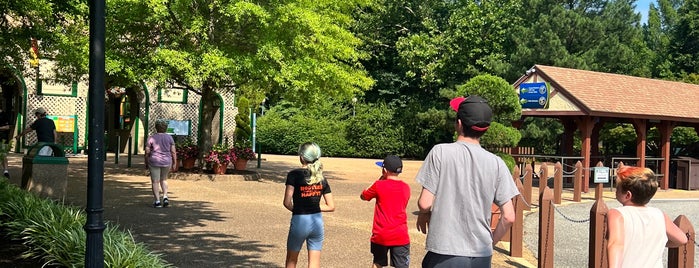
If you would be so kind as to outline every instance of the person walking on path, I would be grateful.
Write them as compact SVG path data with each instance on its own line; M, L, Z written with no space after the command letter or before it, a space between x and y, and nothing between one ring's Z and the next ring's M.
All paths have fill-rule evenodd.
M150 172L150 177L152 185L152 192L155 199L153 206L157 208L160 207L166 207L169 205L168 192L168 186L167 179L169 172L177 170L177 163L176 150L174 140L170 135L165 133L167 129L168 122L164 120L157 120L155 126L157 133L151 135L147 140L144 156L146 167ZM162 203L160 199L160 192L162 189Z
M458 136L456 142L435 145L428 154L415 178L423 186L418 201L419 214L417 221L417 230L427 234L426 243L427 252L421 267L491 267L493 247L505 234L514 221L515 213L511 199L519 194L509 170L501 158L487 151L480 146L480 138L490 126L492 111L486 100L478 96L457 97L450 102L453 110L458 111L455 125ZM491 203L500 207L502 213L495 230L491 232Z
M322 173L321 152L320 147L314 143L305 143L300 146L298 151L301 168L291 170L287 175L283 204L292 214L287 241L287 252L285 264L287 268L296 267L299 253L304 242L306 242L308 254L308 268L320 268L320 258L324 235L324 223L321 213L334 211L335 207L330 188ZM321 197L325 201L321 204Z
M608 251L609 268L634 267L652 267L659 268L663 267L662 257L665 247L676 247L686 244L688 239L684 232L670 220L668 216L658 208L645 206L656 193L658 185L657 178L653 172L647 168L623 166L617 170L616 199L624 206L617 208L610 209L608 213L608 228L609 232Z
M369 201L374 198L376 198L370 250L373 255L373 268L380 268L388 265L388 254L390 251L391 261L391 265L398 268L408 268L410 265L410 242L407 225L407 217L406 210L408 202L410 198L410 188L407 183L403 182L398 176L402 171L403 166L402 161L398 156L393 155L389 155L381 162L375 163L382 168L382 176L369 187L360 194L360 198L365 201Z
M23 136L32 131L36 131L37 142L42 143L54 143L57 139L56 127L54 121L48 118L47 117L47 113L45 109L40 107L35 110L35 115L37 118L29 127L17 135L14 139L17 139ZM49 156L53 155L53 150L48 146L43 146L37 154L43 156Z

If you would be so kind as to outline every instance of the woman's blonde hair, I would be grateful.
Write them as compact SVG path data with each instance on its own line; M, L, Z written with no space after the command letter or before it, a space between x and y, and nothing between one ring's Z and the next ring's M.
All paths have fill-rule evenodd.
M628 166L623 166L617 170L617 191L627 192L628 191L632 193L631 202L638 205L643 205L647 204L657 191L658 185L657 177L655 175L653 171L647 168Z
M317 144L308 142L300 145L298 152L299 156L304 160L311 175L307 180L307 184L311 185L319 183L324 180L322 172L322 163L318 160L321 156L321 149Z

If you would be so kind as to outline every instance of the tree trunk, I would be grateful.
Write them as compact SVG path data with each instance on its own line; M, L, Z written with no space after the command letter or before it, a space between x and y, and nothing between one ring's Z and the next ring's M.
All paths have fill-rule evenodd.
M219 101L213 89L209 83L205 82L202 88L202 105L200 127L200 135L198 141L199 154L201 159L212 147L212 123L217 109L214 103Z

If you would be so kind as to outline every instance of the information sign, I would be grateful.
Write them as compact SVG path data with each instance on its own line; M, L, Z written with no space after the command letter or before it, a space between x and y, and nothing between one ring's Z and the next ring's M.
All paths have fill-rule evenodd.
M593 168L594 176L593 174L594 182L595 183L609 183L609 167L595 167Z
M188 120L169 120L167 129L166 133L168 134L180 136L186 136L190 135L190 121Z
M531 83L524 83L520 84L519 95L520 104L522 105L522 108L537 109L544 108L548 108L549 98L549 87L548 83L544 82L535 82Z
M47 119L48 118L54 121L56 128L56 132L60 132L73 133L75 128L75 124L76 116L74 115L61 116L53 115L47 115Z

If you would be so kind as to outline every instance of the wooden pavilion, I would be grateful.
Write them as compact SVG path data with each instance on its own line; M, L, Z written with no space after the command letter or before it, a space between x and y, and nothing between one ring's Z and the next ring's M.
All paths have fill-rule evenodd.
M669 189L670 139L673 129L679 126L692 127L699 132L699 85L615 74L539 65L535 65L513 84L518 91L523 83L548 82L548 102L545 107L522 109L522 117L541 117L558 118L564 126L563 150L564 154L570 154L573 150L574 132L579 129L582 143L581 154L584 171L583 192L589 192L591 156L599 155L599 131L605 123L631 123L634 127L637 135L636 144L636 156L639 160L637 165L646 166L646 142L648 129L656 126L660 134L660 148L661 156L660 173L662 177L660 184L661 189Z

